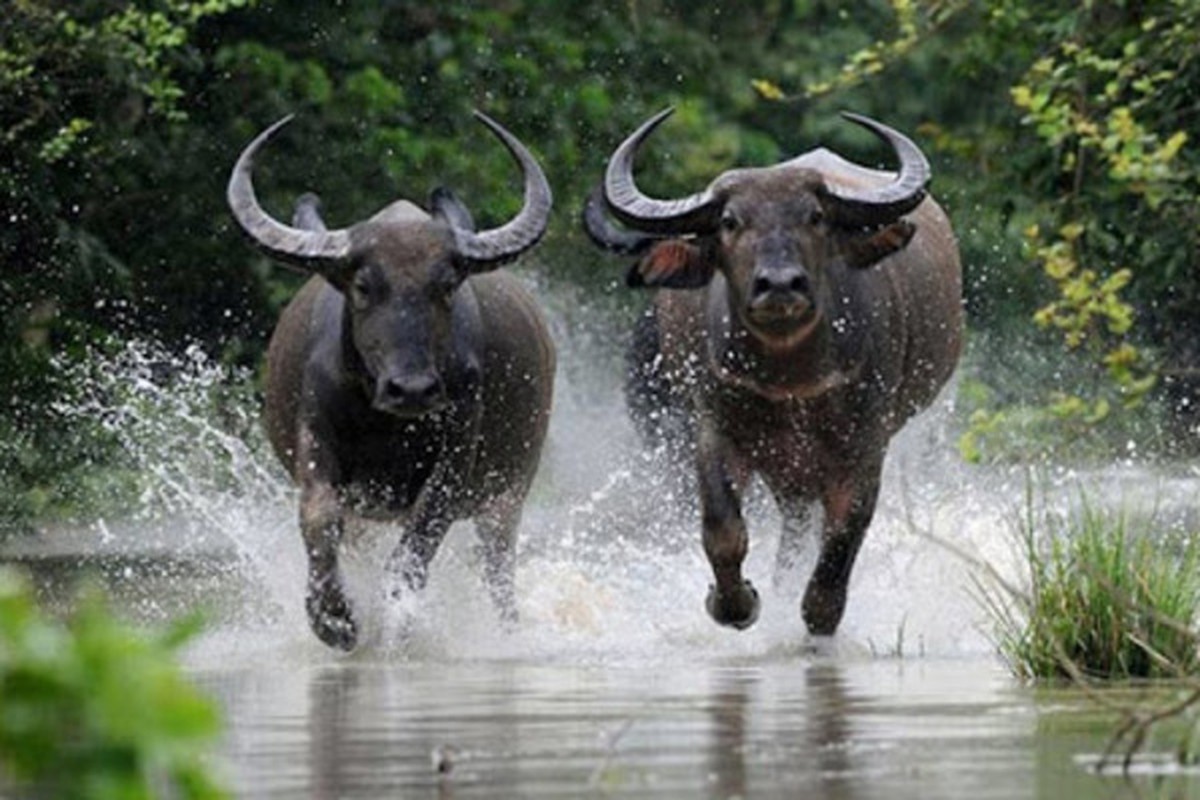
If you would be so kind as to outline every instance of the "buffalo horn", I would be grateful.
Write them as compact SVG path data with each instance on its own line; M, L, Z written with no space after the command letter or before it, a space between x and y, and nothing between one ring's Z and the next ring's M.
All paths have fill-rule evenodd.
M263 144L293 118L288 115L261 132L242 152L233 169L227 189L227 201L236 221L259 249L267 255L284 263L304 269L323 272L344 262L350 254L350 236L347 230L304 230L282 224L265 212L258 202L252 180L253 160Z
M611 212L622 222L640 231L668 235L677 235L708 232L714 228L719 201L707 190L678 200L659 200L644 195L635 184L632 173L633 164L639 147L654 129L673 113L674 108L667 108L646 121L619 146L608 162L604 183L605 200Z
M604 208L604 188L602 184L596 186L589 195L583 208L582 219L585 232L594 243L607 251L623 255L638 255L649 249L655 242L660 241L661 237L637 232L614 225L607 215Z
M925 187L930 177L930 166L922 151L908 137L892 128L868 117L843 111L843 117L869 130L894 150L900 162L898 174L894 181L881 187L854 189L841 187L824 189L823 203L833 222L846 227L867 228L890 224L918 206L925 197Z
M518 139L497 122L481 112L475 110L474 115L500 139L521 167L524 178L524 203L519 213L503 226L477 233L461 227L452 227L458 254L474 265L476 271L484 270L515 258L538 242L546 230L552 203L552 194L545 175L533 156Z

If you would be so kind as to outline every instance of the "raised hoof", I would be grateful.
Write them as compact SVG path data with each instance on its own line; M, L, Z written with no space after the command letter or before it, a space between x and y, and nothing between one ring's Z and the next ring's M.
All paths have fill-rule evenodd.
M306 601L306 606L312 631L326 646L348 652L355 648L358 638L357 627L353 619L349 604L341 590L336 584L328 583L321 589L310 588Z
M720 592L715 585L711 586L706 601L706 608L709 614L718 624L740 630L748 628L754 624L759 615L761 605L758 592L749 581L742 581L731 593Z

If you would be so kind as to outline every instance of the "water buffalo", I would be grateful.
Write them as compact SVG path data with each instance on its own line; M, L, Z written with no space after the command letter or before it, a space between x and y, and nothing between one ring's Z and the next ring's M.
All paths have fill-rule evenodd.
M595 242L610 250L641 255L627 276L628 285L661 288L635 333L628 386L631 410L641 431L666 429L694 454L705 550L715 578L705 606L717 623L743 629L757 620L759 595L741 573L749 542L741 511L741 495L752 474L761 476L785 518L775 575L787 575L818 502L824 513L819 555L803 598L802 615L812 635L832 635L842 619L851 569L874 512L888 441L912 415L929 404L954 370L961 348L961 271L957 244L944 211L925 192L930 166L918 147L904 135L867 117L845 115L889 144L900 161L898 174L862 168L822 148L767 168L734 169L719 176L703 191L679 200L653 200L638 189L631 174L634 158L643 141L670 113L670 108L645 122L610 156L604 180L585 208L585 226Z
M285 309L271 339L267 356L266 425L273 449L300 488L300 526L308 557L307 610L312 629L325 644L349 651L357 642L358 626L343 585L337 554L349 518L400 520L404 530L387 566L399 586L421 589L430 563L452 521L473 517L483 546L486 584L503 617L515 616L513 590L516 528L539 457L549 417L556 354L536 302L514 277L496 268L536 244L545 231L553 198L544 174L528 150L499 124L479 112L475 115L504 143L524 173L524 205L511 222L477 233L469 211L447 189L434 190L427 211L406 200L395 201L370 218L338 231L326 229L314 194L299 199L292 227L276 221L258 205L250 175L257 151L289 118L266 129L246 147L233 169L226 198L237 222L259 249L280 262L315 274Z

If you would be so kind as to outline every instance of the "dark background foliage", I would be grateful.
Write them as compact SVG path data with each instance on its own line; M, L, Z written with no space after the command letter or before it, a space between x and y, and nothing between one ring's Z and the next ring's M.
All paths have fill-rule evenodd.
M263 127L289 112L297 117L261 160L256 176L263 204L282 218L299 192L318 190L332 225L348 225L402 195L420 201L439 183L455 188L485 225L505 219L520 203L518 178L506 153L470 115L474 107L495 116L525 141L542 160L556 195L555 217L545 243L526 264L548 280L616 296L621 267L590 249L576 224L578 209L613 147L646 116L669 104L679 112L650 147L640 171L646 189L663 194L694 192L727 166L770 163L821 143L871 165L887 159L870 137L838 119L842 108L870 114L914 135L934 161L934 191L955 220L963 248L970 324L977 339L1016 335L1054 344L1075 325L1083 340L1063 347L1107 386L1113 402L1085 398L1084 417L1140 401L1149 384L1177 411L1194 402L1199 302L1196 152L1199 17L1197 0L1087 4L1023 0L823 2L688 3L659 0L571 3L531 0L429 3L410 0L310 3L239 0L13 0L0 31L0 354L3 515L26 519L70 498L64 473L97 457L90 437L54 425L50 400L66 390L52 364L108 337L154 339L180 349L193 343L234 365L257 366L274 318L302 279L255 254L231 226L223 190L237 152ZM994 424L1001 409L1039 400L992 368L979 400ZM1068 302L1072 290L1096 303L1060 324L1049 313L1041 331L1030 319L1037 309ZM1046 275L1055 243L1075 267L1065 278ZM1114 370L1110 355L1125 344L1137 350L1127 375ZM1128 304L1134 324L1117 331L1105 304ZM1133 278L1116 290L1095 285L1124 268ZM1098 276L1091 289L1078 286L1086 269Z

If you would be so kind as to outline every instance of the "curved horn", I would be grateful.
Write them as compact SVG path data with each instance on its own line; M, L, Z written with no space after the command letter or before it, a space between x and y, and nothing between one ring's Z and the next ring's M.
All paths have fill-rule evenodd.
M869 130L894 150L900 163L896 179L885 186L859 189L839 188L826 188L823 193L828 212L836 223L849 227L875 227L893 222L919 205L925 197L925 187L930 178L930 166L922 151L908 137L892 128L868 117L844 111L843 117Z
M675 111L668 107L646 121L618 147L609 160L604 179L604 196L610 211L622 222L642 231L671 235L697 233L710 230L715 226L716 212L719 202L708 190L678 200L660 200L648 197L637 188L632 175L633 162L640 146L653 130Z
M552 204L552 194L545 175L535 159L524 145L495 120L477 110L473 114L500 139L521 167L524 178L524 203L520 212L503 226L478 233L458 227L452 227L458 254L481 268L493 267L516 257L539 241L546 229Z
M661 237L636 232L615 226L604 211L604 185L597 185L590 193L585 203L581 216L584 230L595 244L607 251L623 255L638 255L649 249Z
M341 264L348 258L350 250L350 237L346 230L316 231L303 230L285 225L275 220L262 209L257 199L251 177L254 159L261 146L294 116L288 115L261 132L242 152L233 169L227 189L227 201L236 221L262 252L282 262L308 270L322 271Z

